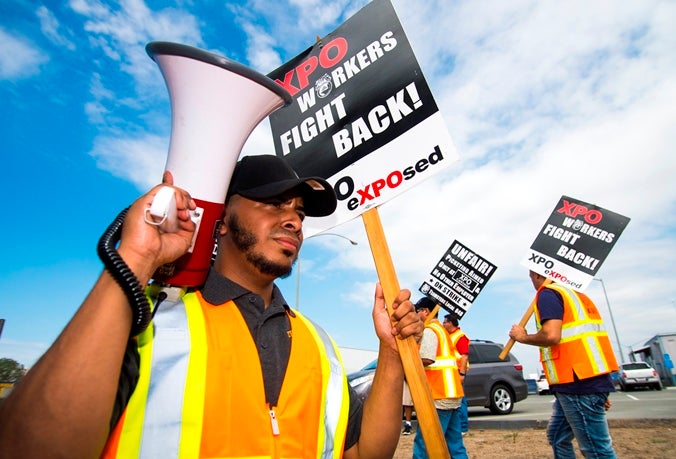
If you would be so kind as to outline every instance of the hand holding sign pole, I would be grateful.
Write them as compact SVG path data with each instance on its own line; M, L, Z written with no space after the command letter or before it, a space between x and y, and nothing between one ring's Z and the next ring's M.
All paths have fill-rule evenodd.
M536 299L534 298L528 307L523 316L519 322L519 326L523 327L525 328L528 322L534 313L536 305ZM514 339L510 338L506 344L504 345L503 349L499 355L500 360L505 360L515 343ZM547 278L544 283L544 285L550 284L552 282L551 279Z
M425 434L424 440L429 457L441 458L450 457L441 428L434 403L426 378L416 342L412 336L404 340L397 340L398 349L416 411L417 416L420 427ZM384 233L377 207L365 212L362 217L374 260L378 277L382 287L389 314L392 314L391 305L400 290L399 284Z

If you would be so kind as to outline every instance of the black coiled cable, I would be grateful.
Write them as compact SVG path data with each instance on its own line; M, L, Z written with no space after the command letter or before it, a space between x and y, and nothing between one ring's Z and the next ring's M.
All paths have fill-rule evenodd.
M113 222L106 230L99 240L97 247L97 253L107 270L120 286L126 295L132 310L132 326L130 336L136 336L145 330L149 324L152 318L150 304L137 278L118 253L115 247L120 238L123 222L129 208L126 208L119 214Z

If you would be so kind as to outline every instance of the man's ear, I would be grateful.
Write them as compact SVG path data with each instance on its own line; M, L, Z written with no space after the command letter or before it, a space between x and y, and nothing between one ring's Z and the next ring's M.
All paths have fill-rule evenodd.
M216 222L214 227L213 236L214 238L218 238L224 235L225 221L224 223L223 217L222 219Z
M224 236L227 232L227 226L226 221L228 210L228 202L226 202L224 207L222 216L220 220L216 224L214 231L214 237L220 237Z

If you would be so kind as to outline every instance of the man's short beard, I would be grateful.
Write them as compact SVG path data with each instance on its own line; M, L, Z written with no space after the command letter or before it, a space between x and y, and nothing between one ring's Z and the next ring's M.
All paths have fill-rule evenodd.
M226 224L231 238L234 244L239 250L245 254L247 260L263 274L268 275L272 275L278 278L284 278L289 276L292 271L292 265L288 266L276 263L266 258L264 254L254 251L253 248L258 241L257 236L242 226L237 216L232 214L227 219Z

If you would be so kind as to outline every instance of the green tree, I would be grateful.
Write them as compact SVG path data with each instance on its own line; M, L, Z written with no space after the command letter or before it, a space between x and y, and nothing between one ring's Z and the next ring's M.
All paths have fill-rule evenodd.
M25 374L27 370L23 365L16 361L12 359L8 358L0 358L0 382L5 383L15 383L19 381Z

